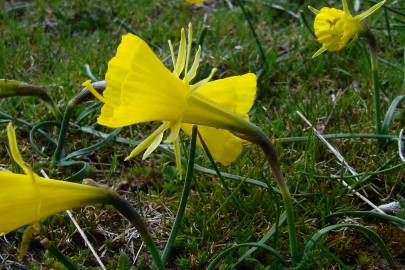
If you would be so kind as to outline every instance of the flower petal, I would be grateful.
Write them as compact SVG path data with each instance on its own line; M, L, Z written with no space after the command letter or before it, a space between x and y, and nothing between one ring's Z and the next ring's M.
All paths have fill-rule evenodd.
M11 122L10 122L7 127L7 133L9 144L11 155L13 159L19 166L24 172L25 174L29 175L33 174L32 173L31 169L27 166L23 160L17 145L16 136L14 128Z
M386 1L384 0L374 5L366 11L354 17L358 20L361 21L365 19L369 16L371 15L379 9L384 5Z
M157 147L161 144L163 137L163 132L161 132L161 133L157 135L155 139L153 140L144 153L143 157L141 158L144 160L150 156Z
M118 49L117 55L110 61L106 76L106 81L107 87L104 94L105 102L98 119L98 123L109 127L121 127L137 123L157 120L170 121L176 121L179 116L184 112L186 105L186 96L189 86L175 76L162 64L158 58L146 43L141 39L134 35L129 34L124 36L121 44Z
M247 119L247 114L251 108L253 104L256 93L256 75L252 73L249 73L244 75L231 77L210 82L203 85L196 90L198 93L220 105L225 107L232 112L237 114Z
M148 149L150 145L154 143L156 140L157 137L158 139L161 135L163 138L163 135L164 131L170 127L170 122L165 122L150 135L140 143L136 146L136 148L132 150L132 152L125 158L125 162L126 161L134 157L146 149ZM157 147L156 145L155 149Z
M323 46L324 47L321 47L317 52L316 51L312 57L313 58L315 58L322 54L326 51L327 51L327 48Z
M240 154L242 150L244 141L240 139L228 131L199 125L198 130L207 146L214 159L218 161L223 165L227 165L236 160ZM192 124L183 124L182 127L183 131L190 136L192 129ZM201 145L201 141L197 138L197 144Z

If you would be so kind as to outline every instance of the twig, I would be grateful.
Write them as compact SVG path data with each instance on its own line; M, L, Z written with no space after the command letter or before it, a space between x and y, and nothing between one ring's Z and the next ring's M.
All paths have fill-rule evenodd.
M144 245L144 242L142 242L140 247L139 250L138 250L136 255L133 261L133 264L135 264L137 260Z

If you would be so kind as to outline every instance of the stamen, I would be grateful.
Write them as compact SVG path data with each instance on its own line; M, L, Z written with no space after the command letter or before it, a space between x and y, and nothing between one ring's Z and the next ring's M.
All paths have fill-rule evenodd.
M181 31L181 39L178 54L175 70L175 74L180 75L184 69L186 57L186 40L184 28L182 28Z
M81 85L87 88L93 95L96 98L101 102L104 103L106 103L105 98L97 92L97 90L92 86L94 85L92 85L90 80L88 80L86 81Z
M201 55L201 46L199 46L195 56L194 61L191 68L187 74L186 74L184 79L188 82L192 81L195 77L198 69Z

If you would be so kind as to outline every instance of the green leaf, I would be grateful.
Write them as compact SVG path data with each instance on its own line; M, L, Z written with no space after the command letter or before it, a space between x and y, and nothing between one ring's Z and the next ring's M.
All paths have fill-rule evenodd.
M382 134L388 134L395 112L397 108L405 97L405 95L400 95L395 98L388 109L385 115L382 128Z
M277 250L267 245L256 242L252 242L254 243L244 243L235 245L231 247L227 248L221 252L221 253L214 257L210 263L207 268L207 270L215 269L217 268L215 268L222 258L223 258L227 255L232 251L241 247L256 247L264 249L273 255L278 259L279 259L282 264L287 265L286 261Z
M366 217L371 217L378 218L393 222L399 225L404 226L405 226L405 221L404 219L386 214L373 211L344 211L340 212L334 213L326 217L327 218L331 218L339 216L347 216Z
M129 257L125 254L121 254L118 259L118 263L117 268L119 270L130 270L131 268L131 263Z
M395 262L392 256L384 242L379 236L378 234L371 230L361 225L345 223L343 224L335 224L324 228L320 230L311 237L305 246L304 253L302 261L306 261L305 260L306 255L311 254L314 250L319 240L323 237L327 235L331 231L343 228L352 228L357 230L372 240L377 244L386 260L387 260L391 267L395 267Z

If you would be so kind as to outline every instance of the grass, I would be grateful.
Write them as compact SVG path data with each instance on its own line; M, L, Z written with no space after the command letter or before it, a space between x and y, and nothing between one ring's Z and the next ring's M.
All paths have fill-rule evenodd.
M295 112L300 109L324 134L345 133L374 133L373 104L368 57L362 41L338 53L330 53L314 59L310 56L320 47L299 16L304 16L311 25L313 18L305 5L321 6L320 1L275 1L286 10L275 9L272 1L246 0L246 8L263 47L269 68L259 81L260 96L251 112L251 120L259 126L275 141L284 173L293 194L297 228L302 250L304 240L325 226L348 220L344 217L326 219L332 213L345 210L371 210L368 206L347 191L332 175L343 176L348 174L327 149L311 132ZM204 58L198 77L205 78L213 66L218 68L216 79L256 71L263 65L260 53L246 20L234 0L233 9L224 1L212 1L204 8L191 8L182 1L103 1L86 1L36 1L16 9L16 3L4 2L0 5L0 30L2 38L0 45L0 77L45 86L61 111L65 110L67 102L79 92L81 83L88 78L83 65L89 64L96 78L102 79L122 35L130 30L145 39L168 65L169 59L168 39L178 42L180 28L192 22L197 32L207 26L203 44ZM258 241L276 222L284 210L279 194L244 182L224 179L236 200L232 199L216 176L196 172L184 219L169 262L169 269L204 269L216 254L235 244ZM120 143L111 144L79 158L91 163L92 171L86 176L114 187L140 210L153 232L158 246L163 249L176 213L183 184L175 175L175 165L171 157L158 151L145 161L137 158L129 162L122 161L132 148ZM392 142L383 147L375 140L355 138L331 141L356 171L366 174L395 166L392 170L371 175L356 187L377 205L396 200L404 200L404 169L398 156L396 143ZM75 212L75 216L109 269L117 269L136 259L137 269L149 269L150 259L144 247L136 257L142 241L135 230L110 207L89 207ZM0 239L0 265L6 269L38 269L42 266L62 269L59 263L40 247L39 240L45 237L53 241L64 254L87 269L95 269L98 265L65 213L44 221L43 234L32 241L29 254L19 263L16 254L22 233L21 229ZM403 47L405 36L399 29L405 20L404 16L388 10L388 23L394 26L388 34L384 12L378 12L367 22L373 28L379 42L380 76L382 87L382 108L383 116L395 97L404 93L404 76ZM322 240L307 269L329 269L339 264L349 267L388 269L375 244L357 232L349 230L335 232ZM218 165L221 171L262 180L273 176L259 148L249 144L236 162L227 167ZM52 115L37 98L14 97L0 100L1 111L31 123L53 120ZM349 219L363 224L379 233L400 265L405 266L404 233L394 225L372 218ZM29 127L16 125L25 160L33 164L36 171L43 169L54 178L63 178L79 168L50 167L51 159L34 154L28 139ZM239 265L239 269L282 269L278 261L266 251L260 249ZM96 136L84 133L73 123L69 128L65 150L69 152L89 146L100 140ZM288 234L285 222L266 243L288 255ZM148 123L124 129L118 136L139 140L150 133L154 126ZM8 158L5 129L6 121L2 121L0 157L2 167L15 171L19 170ZM225 256L221 262L221 269L236 262L249 247L242 247ZM397 135L405 123L404 110L397 110L389 134ZM80 123L108 133L112 131L95 124L98 112L93 112ZM307 142L277 143L276 139L296 136L310 136ZM197 164L212 168L202 149L197 149ZM91 101L78 107L74 113L73 120L95 102ZM390 6L396 12L404 12L405 4L398 2ZM56 139L56 127L48 130ZM369 1L362 1L362 9L369 6ZM42 150L51 155L51 149L46 147ZM186 151L188 139L183 143Z

